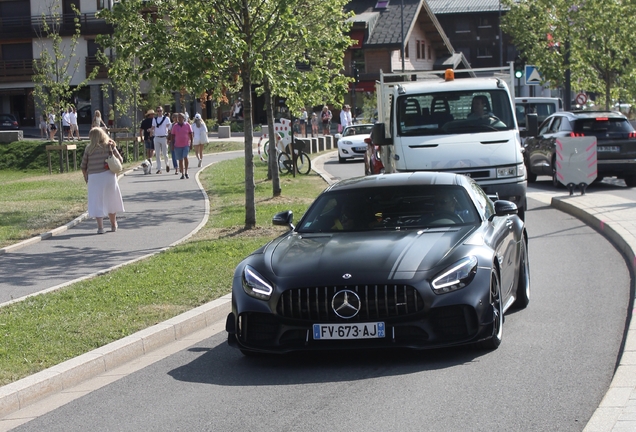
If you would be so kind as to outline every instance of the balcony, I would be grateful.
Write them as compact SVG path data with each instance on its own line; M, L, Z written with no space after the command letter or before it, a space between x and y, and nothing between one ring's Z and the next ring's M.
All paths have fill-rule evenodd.
M33 60L8 60L4 61L0 61L0 83L14 83L18 82L31 81L32 77L35 73L33 66Z
M99 67L98 72L95 79L108 79L108 69L104 65L100 63L96 56L89 56L85 58L86 76L90 74L96 66Z
M42 26L45 21L51 26L54 24L52 16L23 16L21 17L0 18L0 38L36 38L40 36L42 32ZM105 22L105 20L97 18L94 13L79 14L81 34L86 35L109 34L113 34L113 26ZM70 36L75 34L74 14L64 14L60 15L59 28L59 34L62 36Z

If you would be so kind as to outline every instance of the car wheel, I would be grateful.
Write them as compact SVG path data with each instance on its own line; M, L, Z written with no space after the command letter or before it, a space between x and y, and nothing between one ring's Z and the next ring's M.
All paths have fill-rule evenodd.
M526 308L530 300L530 286L529 263L527 249L527 244L524 237L521 242L520 248L519 271L519 275L515 302L513 306L518 309L522 309Z
M553 187L557 188L561 188L562 186L561 182L558 179L557 174L556 159L553 159L552 164L552 183Z
M346 161L347 160L339 155L338 158L338 162L341 163L345 163Z
M625 182L627 187L631 188L636 187L636 175L632 175L630 176L626 176L624 179Z
M479 347L483 349L492 350L496 349L501 345L503 330L503 305L501 297L501 289L498 275L497 275L496 270L493 265L493 269L491 272L490 295L493 314L492 337L479 343Z
M527 181L530 183L535 183L537 179L537 174L534 173L530 171L530 169L526 166L527 177Z

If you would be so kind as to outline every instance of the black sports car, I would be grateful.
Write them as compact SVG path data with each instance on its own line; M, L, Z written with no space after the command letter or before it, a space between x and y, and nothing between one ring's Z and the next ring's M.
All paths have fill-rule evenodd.
M303 350L397 347L426 348L475 343L483 348L494 349L501 344L504 312L512 306L523 308L528 305L530 285L526 230L514 203L501 200L493 202L474 181L462 174L418 172L370 176L345 180L327 188L313 203L295 228L292 223L292 213L288 211L274 215L273 224L290 226L291 230L256 251L239 264L233 278L232 311L225 322L230 345L238 347L246 354Z

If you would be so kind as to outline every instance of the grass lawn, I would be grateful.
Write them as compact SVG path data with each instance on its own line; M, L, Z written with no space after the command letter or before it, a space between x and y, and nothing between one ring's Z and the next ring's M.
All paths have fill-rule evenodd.
M4 385L119 339L229 293L234 268L245 256L282 232L284 228L271 226L271 217L276 212L291 208L298 219L325 185L319 175L281 177L282 196L272 198L271 182L266 180L266 166L255 158L257 229L244 231L244 160L241 158L212 165L199 175L208 194L212 213L207 225L187 242L150 258L98 277L78 283L56 292L34 297L0 309L0 385ZM14 179L13 193L23 191L42 204L29 204L27 198L16 210L23 219L28 212L38 213L38 208L55 208L61 203L75 202L81 207L85 187L80 173L29 176L0 172L0 181ZM61 188L67 191L56 193L57 199L46 200L46 194ZM9 201L10 194L0 191L0 201ZM75 189L82 189L81 195ZM171 283L164 283L170 277Z

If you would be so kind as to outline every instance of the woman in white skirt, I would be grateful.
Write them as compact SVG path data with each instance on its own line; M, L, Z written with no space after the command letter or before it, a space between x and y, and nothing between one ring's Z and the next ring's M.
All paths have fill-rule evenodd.
M81 164L81 169L88 186L88 216L96 219L98 228L97 234L104 234L103 217L109 217L112 233L117 230L116 213L125 211L116 174L110 171L106 162L110 151L123 163L123 159L116 148L116 143L110 139L105 130L100 127L94 127L89 131L90 144L86 147Z
M208 132L206 124L203 121L201 116L198 112L194 118L194 124L192 125L193 135L193 147L195 151L196 156L198 160L198 167L202 167L203 152L204 148L204 144L208 144Z

